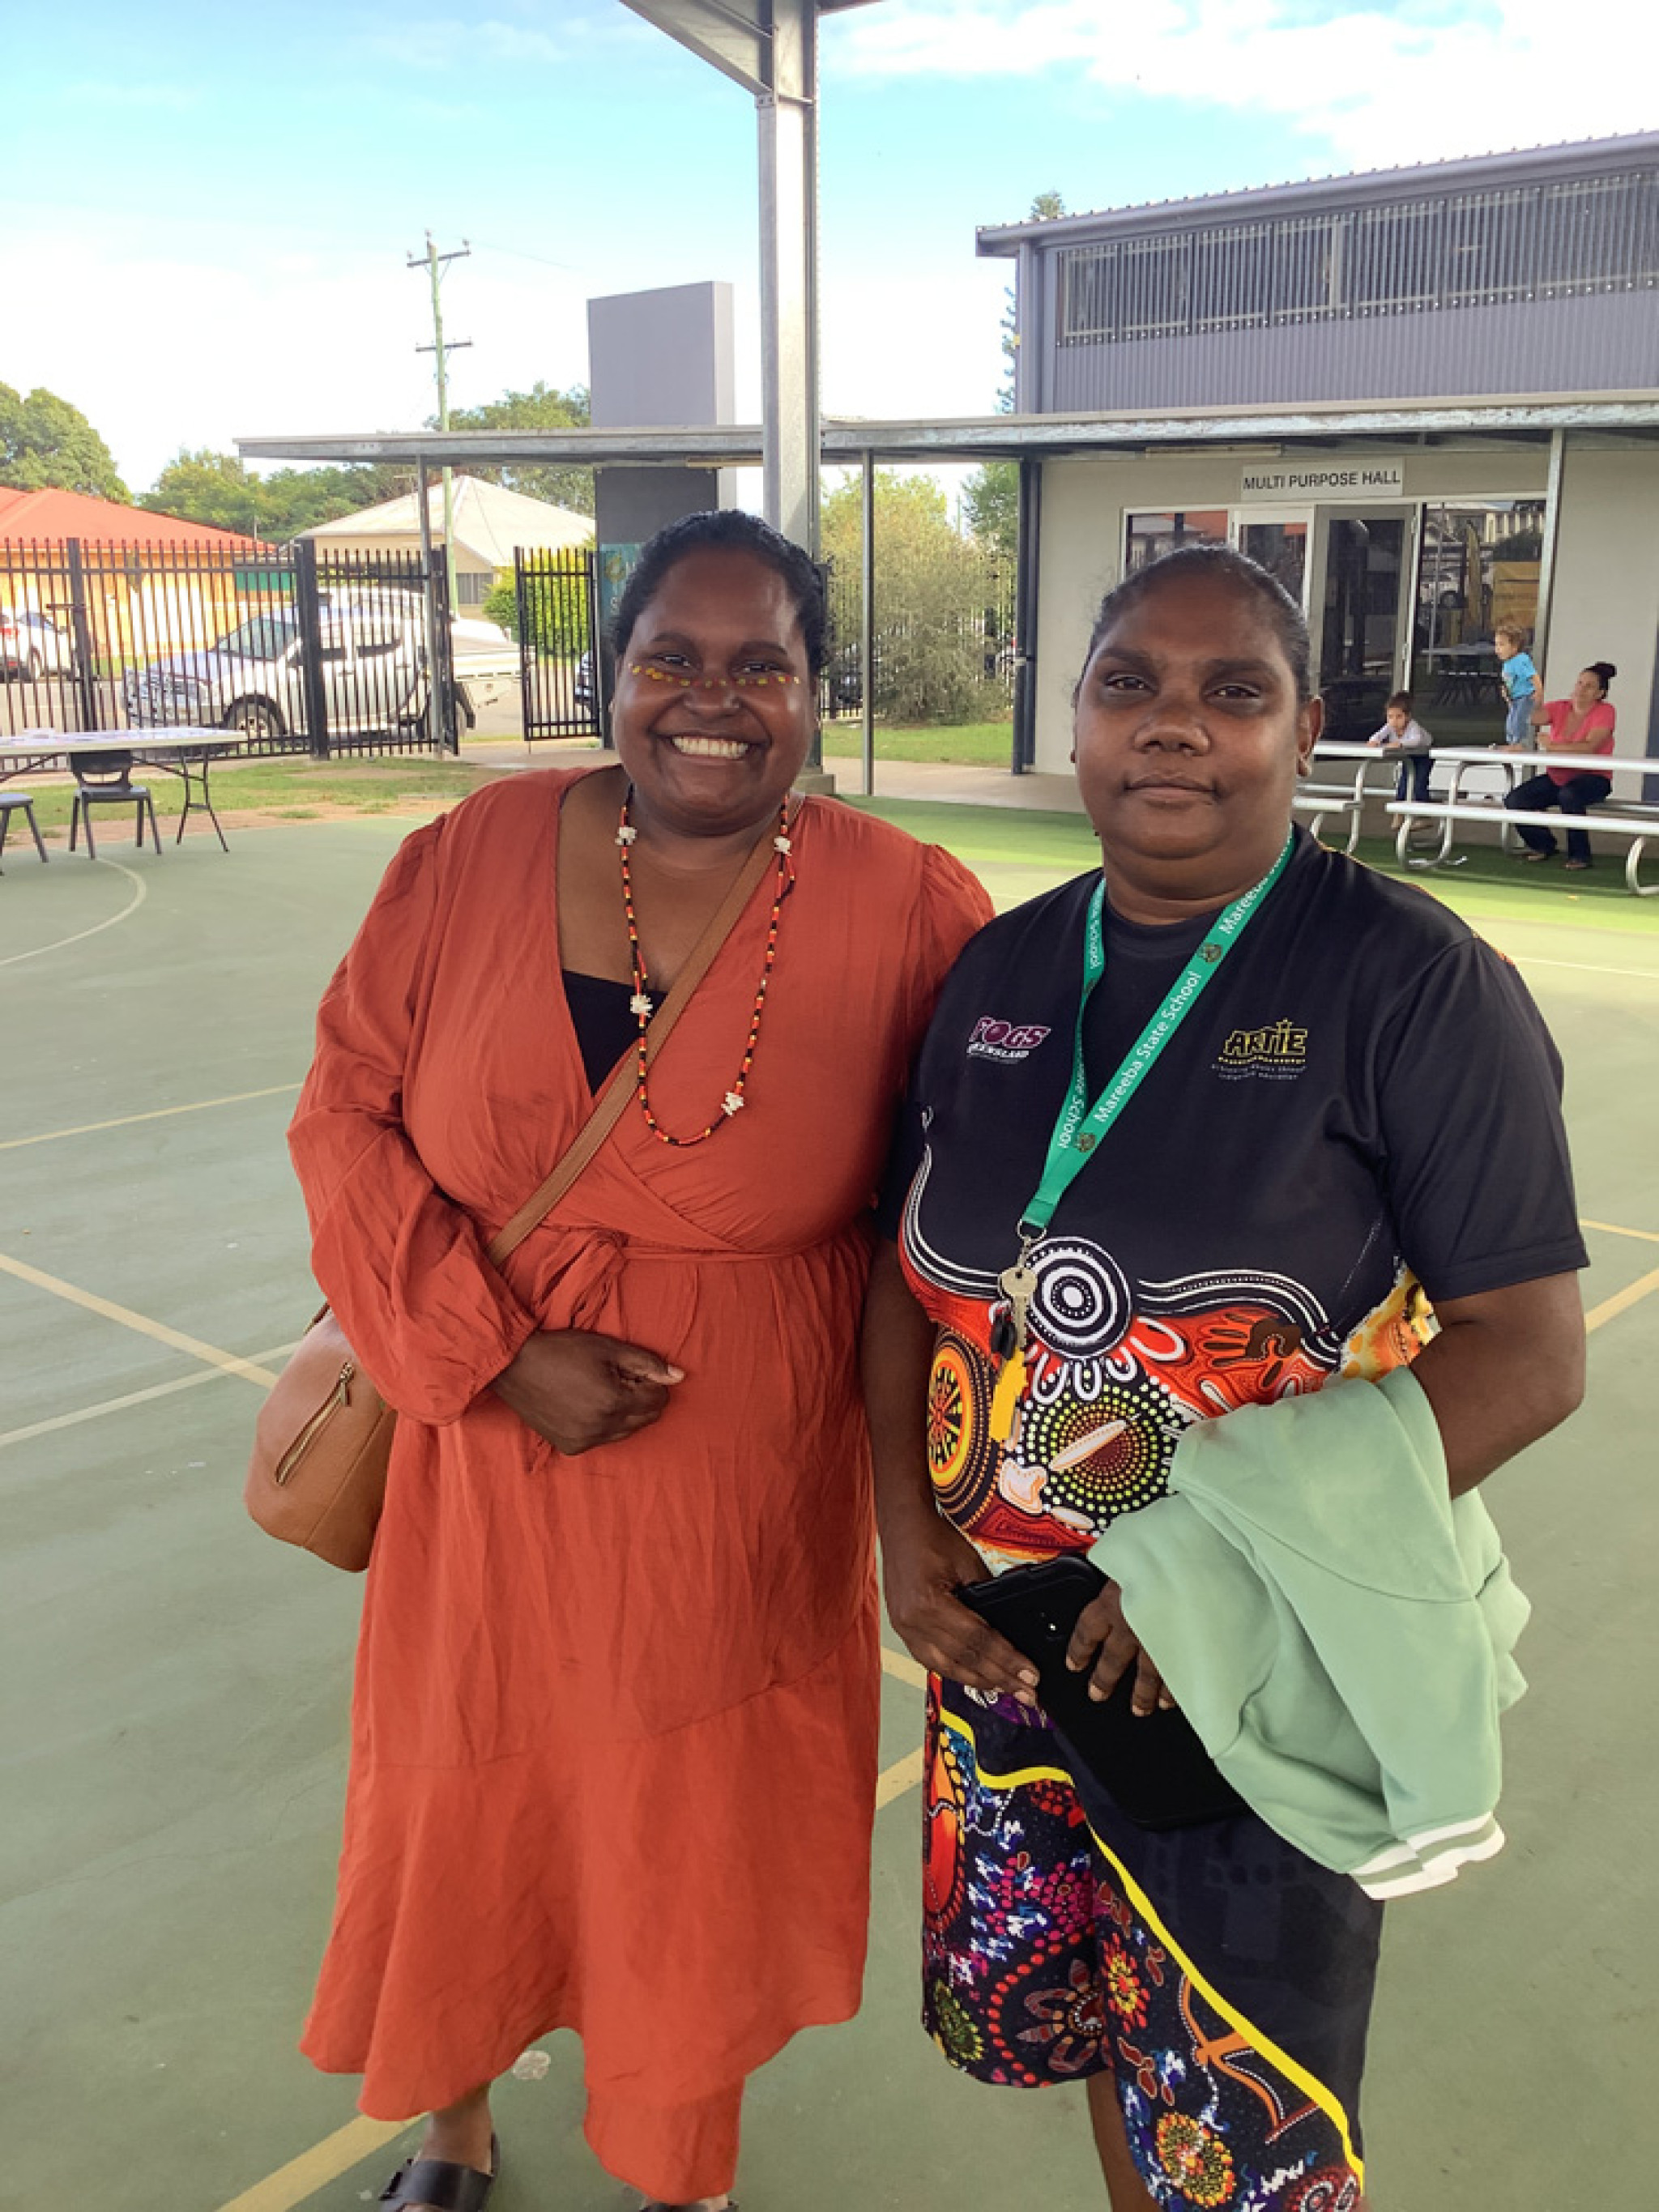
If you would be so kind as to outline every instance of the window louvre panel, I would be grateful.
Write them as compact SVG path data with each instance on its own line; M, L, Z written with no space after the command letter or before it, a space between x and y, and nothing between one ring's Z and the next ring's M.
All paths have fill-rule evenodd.
M1348 210L1172 229L1062 249L1059 255L1061 345L1095 344L1362 317L1392 316L1528 300L1659 288L1659 169L1647 168L1556 182L1376 204Z

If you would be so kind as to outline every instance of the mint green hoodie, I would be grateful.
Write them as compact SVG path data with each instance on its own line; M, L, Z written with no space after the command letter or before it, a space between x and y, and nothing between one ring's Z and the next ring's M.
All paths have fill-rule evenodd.
M1510 1653L1531 1608L1511 1579L1493 1523L1477 1493L1449 1498L1443 1451L1430 1402L1407 1368L1374 1383L1352 1381L1194 1424L1176 1446L1168 1497L1114 1522L1093 1548L1094 1561L1121 1585L1125 1614L1221 1770L1268 1826L1322 1865L1352 1875L1372 1896L1390 1897L1449 1882L1465 1862L1492 1856L1504 1842L1494 1815L1502 1778L1498 1717L1526 1687Z

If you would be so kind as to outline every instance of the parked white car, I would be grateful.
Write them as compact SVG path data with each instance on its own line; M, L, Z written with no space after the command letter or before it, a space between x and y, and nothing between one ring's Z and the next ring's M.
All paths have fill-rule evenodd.
M51 618L32 609L0 609L0 676L38 680L46 674L70 675L76 664L72 635L66 629L60 629Z
M307 719L297 618L285 609L249 617L210 648L167 655L123 679L128 718L135 726L222 726L261 741L307 733ZM323 614L321 659L330 730L343 734L387 730L416 724L426 710L425 655L418 628L399 611L365 606L330 606Z

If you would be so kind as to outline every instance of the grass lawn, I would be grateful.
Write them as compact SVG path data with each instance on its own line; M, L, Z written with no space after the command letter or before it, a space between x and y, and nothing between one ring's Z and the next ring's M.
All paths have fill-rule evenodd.
M377 813L412 807L443 808L507 771L411 755L355 762L318 763L289 758L264 759L213 769L210 785L215 807L222 815L253 811L280 819L307 820L339 812ZM34 812L44 834L67 833L75 788L67 779L34 788ZM133 771L137 781L146 785L156 799L158 817L176 817L182 802L182 785L176 776L147 763ZM129 817L119 809L99 808L94 830L119 825Z
M874 733L877 760L1009 766L1012 742L1012 722L1000 721L951 726L896 727L878 724ZM842 721L825 724L823 732L823 750L827 757L861 757L862 731L860 723Z

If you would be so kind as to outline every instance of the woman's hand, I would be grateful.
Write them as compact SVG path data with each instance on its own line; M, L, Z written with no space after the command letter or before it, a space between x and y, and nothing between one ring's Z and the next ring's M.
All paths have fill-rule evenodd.
M1131 1699L1133 1713L1144 1717L1157 1708L1170 1709L1175 1705L1156 1667L1124 1617L1119 1585L1109 1580L1103 1592L1083 1610L1075 1626L1066 1654L1066 1666L1076 1673L1091 1669L1088 1695L1103 1702L1133 1664L1136 1674Z
M914 1657L928 1668L981 1692L1012 1695L1026 1705L1036 1705L1036 1668L956 1596L957 1585L988 1578L987 1567L974 1547L933 1508L905 1516L898 1530L884 1521L881 1538L886 1607L893 1626Z
M490 1387L526 1424L563 1455L573 1457L635 1432L658 1420L668 1404L671 1387L684 1378L683 1371L649 1351L600 1334L580 1330L536 1332Z

